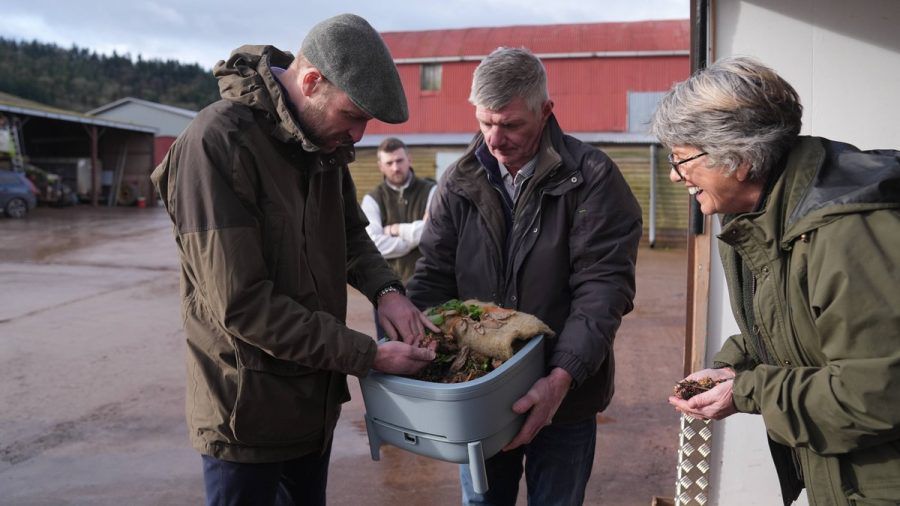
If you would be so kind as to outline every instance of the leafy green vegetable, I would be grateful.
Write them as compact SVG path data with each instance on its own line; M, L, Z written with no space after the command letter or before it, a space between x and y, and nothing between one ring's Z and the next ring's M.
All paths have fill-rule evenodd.
M479 321L483 315L484 311L480 306L473 304L465 304L457 299L451 299L436 307L429 309L426 314L428 316L442 315L449 311L454 311L458 314L476 321ZM440 323L434 323L437 325L441 325L443 323L443 319Z

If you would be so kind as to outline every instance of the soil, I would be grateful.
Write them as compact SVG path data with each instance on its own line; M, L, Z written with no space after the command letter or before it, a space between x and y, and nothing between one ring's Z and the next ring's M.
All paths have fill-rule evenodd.
M677 383L673 389L673 392L676 397L686 400L711 389L721 382L714 380L711 378L702 378L699 380L683 380Z

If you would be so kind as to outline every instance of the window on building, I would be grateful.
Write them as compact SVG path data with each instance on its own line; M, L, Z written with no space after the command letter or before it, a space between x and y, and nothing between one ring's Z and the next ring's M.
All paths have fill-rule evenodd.
M441 88L441 84L442 64L421 64L420 85L420 91L439 91Z
M641 92L627 91L627 102L628 132L648 133L649 129L649 125L658 105L662 98L666 93L665 91L653 92Z
M465 151L438 151L435 155L435 179L439 181L446 169L463 155L465 154Z

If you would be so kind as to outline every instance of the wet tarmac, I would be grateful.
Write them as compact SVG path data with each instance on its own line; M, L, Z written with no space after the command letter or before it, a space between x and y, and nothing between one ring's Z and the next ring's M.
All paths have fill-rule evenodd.
M177 258L169 220L161 209L79 207L59 209L39 208L25 220L0 219L0 505L186 505L203 503L200 457L189 445L184 422L184 343L179 314ZM615 399L609 409L598 417L598 447L585 505L649 505L653 497L674 495L678 418L664 400L680 376L684 323L685 251L642 249L639 256L637 309L624 320L616 341L617 370ZM346 404L335 436L327 502L334 505L459 505L457 465L420 457L392 447L382 447L380 461L372 462L363 420L364 409L356 379L350 378L352 401ZM371 304L351 288L348 325L372 333Z

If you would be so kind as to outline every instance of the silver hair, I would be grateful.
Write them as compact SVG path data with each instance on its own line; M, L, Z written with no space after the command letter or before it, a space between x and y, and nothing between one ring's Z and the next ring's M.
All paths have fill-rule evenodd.
M705 165L709 167L724 167L727 173L733 173L744 161L750 164L749 178L764 179L772 167L789 148L799 134L802 122L802 105L794 88L776 73L755 59L747 57L731 57L720 60L673 87L662 99L651 123L651 131L665 146L690 145L708 153Z
M484 59L474 71L469 102L476 106L480 106L492 110L500 110L517 97L523 98L532 112L539 112L549 98L545 68L540 60L526 48L499 47Z

